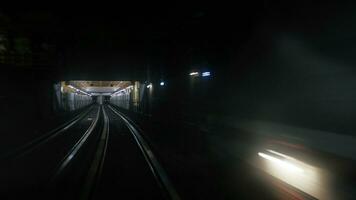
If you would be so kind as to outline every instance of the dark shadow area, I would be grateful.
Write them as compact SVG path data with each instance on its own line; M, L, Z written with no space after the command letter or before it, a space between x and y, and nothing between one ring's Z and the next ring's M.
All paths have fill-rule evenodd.
M330 2L312 3L308 1L288 2L254 1L222 6L214 3L169 5L148 3L130 6L67 6L55 6L48 9L8 7L0 8L0 99L1 127L0 154L7 180L0 184L12 186L13 191L4 189L4 193L38 191L57 173L59 178L51 183L65 185L57 190L59 199L93 196L98 199L115 194L117 198L138 199L172 198L172 192L159 174L160 167L152 167L152 158L156 157L181 199L353 199L355 195L356 126L354 122L356 115L355 21L356 17L353 3ZM145 151L133 130L139 132L152 151ZM124 117L114 112L111 107L122 113Z

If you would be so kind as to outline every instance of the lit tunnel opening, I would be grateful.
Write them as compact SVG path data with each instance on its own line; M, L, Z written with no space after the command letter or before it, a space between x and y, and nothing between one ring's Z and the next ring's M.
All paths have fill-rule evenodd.
M56 101L58 105L62 110L71 111L79 109L94 103L95 104L100 104L109 103L114 104L121 108L128 109L135 111L145 111L148 109L149 99L151 98L154 88L152 83L125 80L119 81L99 81L77 80L73 80L69 81L61 81L55 85Z

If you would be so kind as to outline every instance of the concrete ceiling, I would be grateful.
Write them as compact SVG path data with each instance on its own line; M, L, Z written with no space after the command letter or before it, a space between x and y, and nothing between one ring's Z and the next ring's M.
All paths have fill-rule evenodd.
M112 93L118 90L125 88L130 85L131 85L131 81L69 81L68 84L80 89L86 92L91 93Z

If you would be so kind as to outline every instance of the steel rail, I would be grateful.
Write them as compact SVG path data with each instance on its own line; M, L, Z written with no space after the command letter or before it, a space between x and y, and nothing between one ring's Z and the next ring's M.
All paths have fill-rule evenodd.
M170 199L175 200L180 200L180 197L171 183L166 173L156 158L148 144L141 135L135 126L137 126L128 118L123 114L115 109L110 105L108 107L118 116L123 120L126 126L127 126L135 140L143 155L146 161L158 184L161 188L162 189L166 191Z
M103 108L104 124L97 147L95 154L87 175L85 180L84 185L81 191L80 198L78 199L87 200L85 199L90 199L91 194L93 193L95 188L95 184L100 178L102 171L106 154L109 135L109 118L106 112L104 106Z
M7 159L16 158L23 156L31 152L42 145L53 139L71 127L76 124L86 116L93 109L92 105L91 107L79 114L75 116L75 117L56 128L31 141L13 150L6 153L1 156L0 157L1 160Z
M80 149L86 141L93 131L96 126L99 119L101 107L99 107L98 110L95 120L94 119L90 126L87 130L72 148L67 154L64 158L60 163L55 172L52 178L51 177L51 182L54 182L63 171L68 165L72 159L76 156Z

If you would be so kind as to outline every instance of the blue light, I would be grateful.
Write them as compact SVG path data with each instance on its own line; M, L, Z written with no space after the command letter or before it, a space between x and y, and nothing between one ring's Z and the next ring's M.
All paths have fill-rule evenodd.
M160 83L161 86L164 86L165 84L162 80Z
M202 75L204 77L206 77L211 75L210 72L203 72Z

